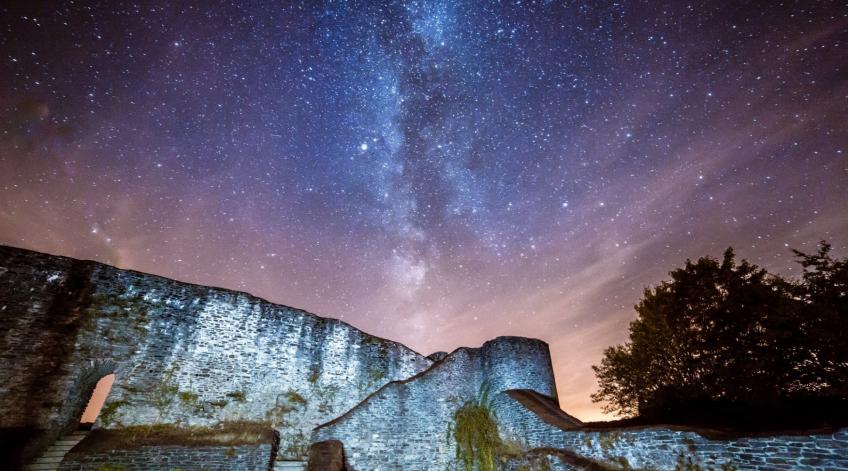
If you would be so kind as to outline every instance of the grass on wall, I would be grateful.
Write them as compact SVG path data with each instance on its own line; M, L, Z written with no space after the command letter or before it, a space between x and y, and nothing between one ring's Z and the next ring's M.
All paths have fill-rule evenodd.
M91 432L88 438L74 448L73 453L92 453L117 449L126 449L144 446L172 445L185 446L235 446L245 444L272 443L275 441L275 432L267 423L243 421L224 421L212 426L178 426L167 424L138 425L114 429L98 429Z
M484 384L476 400L468 401L454 412L454 437L456 441L457 458L465 471L474 471L476 466L476 471L496 471L495 455L502 443L498 431L497 421L491 407L488 384Z

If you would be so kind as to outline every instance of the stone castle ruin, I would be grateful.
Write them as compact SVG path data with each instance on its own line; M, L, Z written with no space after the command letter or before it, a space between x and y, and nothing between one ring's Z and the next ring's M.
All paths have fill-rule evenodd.
M715 437L708 433L665 427L606 430L586 425L559 409L548 345L540 340L501 336L477 348L462 348L425 357L398 343L369 335L343 322L265 301L245 293L190 284L97 263L0 246L0 433L3 439L1 469L121 470L146 469L266 470L271 469L350 470L461 470L452 431L456 408L487 389L500 435L518 448L498 462L499 469L674 469L681 458L710 466L733 465L738 469L848 469L848 430L784 437ZM114 373L114 383L91 431L78 432L80 417L99 379Z

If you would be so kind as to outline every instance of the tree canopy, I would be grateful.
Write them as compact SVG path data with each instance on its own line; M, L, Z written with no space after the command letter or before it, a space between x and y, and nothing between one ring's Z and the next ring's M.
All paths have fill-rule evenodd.
M593 401L605 403L605 411L628 416L639 416L651 421L707 423L711 425L734 425L741 421L766 417L779 427L781 420L769 418L777 408L789 412L781 417L800 417L802 423L812 415L836 417L832 407L839 408L843 416L848 395L848 288L848 259L833 259L830 254L831 246L823 241L814 255L793 251L804 272L799 280L786 280L744 260L737 262L733 249L728 247L721 260L707 256L669 273L672 278L644 291L644 296L635 307L638 317L630 325L629 342L606 349L600 365L593 366L600 388L592 395ZM820 417L812 421L821 426Z

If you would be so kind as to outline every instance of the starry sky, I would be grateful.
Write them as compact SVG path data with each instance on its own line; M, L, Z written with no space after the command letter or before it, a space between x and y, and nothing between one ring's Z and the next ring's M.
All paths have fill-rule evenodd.
M425 355L507 334L541 338L550 343L562 407L585 421L605 417L588 397L595 386L590 365L599 363L603 348L624 341L643 288L659 282L688 257L719 254L731 244L740 256L787 276L798 275L789 247L810 251L821 238L832 242L837 256L848 253L848 7L838 1L624 1L618 2L437 0L348 2L311 0L276 2L4 2L0 9L0 243L94 260L192 282L247 291L267 299L343 320L368 332L400 341Z

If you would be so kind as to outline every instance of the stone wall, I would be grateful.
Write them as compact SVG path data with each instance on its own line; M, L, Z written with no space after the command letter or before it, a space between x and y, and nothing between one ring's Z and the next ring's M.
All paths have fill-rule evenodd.
M538 340L514 337L500 337L486 343L480 348L460 348L441 360L428 370L407 380L389 383L353 409L337 419L317 428L313 434L313 442L337 440L343 443L345 456L351 469L363 471L402 469L407 471L455 469L455 447L451 430L454 412L466 401L476 398L485 381L490 387L492 395L508 389L532 389L554 397L556 392L547 343Z
M591 461L622 468L674 469L681 458L715 470L728 463L744 470L848 470L848 429L817 435L712 439L692 431L659 427L593 431L559 411L555 400L540 400L526 389L555 399L556 391L547 344L538 340L500 336L480 347L424 357L395 342L373 337L337 320L325 319L293 308L272 304L244 293L194 285L99 264L0 246L0 437L7 450L0 449L0 468L16 469L22 462L7 458L10 449L25 461L63 432L74 428L98 379L112 372L117 377L96 426L101 433L126 433L133 430L170 430L171 440L151 447L134 439L110 448L75 448L61 469L96 469L108 463L129 469L196 468L199 462L206 469L267 469L274 444L230 442L187 446L178 437L233 429L274 428L279 434L279 456L303 459L310 442L339 440L350 468L358 471L457 469L452 431L454 412L466 401L476 398L485 384L489 388L502 436L522 445L529 454L509 465L516 469L541 460L555 470L581 469ZM83 441L93 447L97 439Z
M208 446L196 447L159 445L80 454L71 453L64 459L59 468L60 471L101 471L105 470L150 471L175 470L234 471L269 471L272 448L268 443L261 445Z
M507 394L499 394L493 402L502 435L524 444L527 449L544 448L562 449L587 458L623 469L642 468L662 470L673 470L681 457L707 469L720 470L722 465L730 464L741 470L768 471L787 470L816 470L827 471L848 470L848 429L816 435L754 437L731 439L708 439L696 432L659 427L629 428L608 431L564 430L545 422Z
M340 321L319 317L303 311L271 303L244 293L189 284L100 264L0 246L0 354L4 379L0 387L0 431L32 434L22 453L29 456L65 430L75 427L98 379L111 372L117 377L96 426L108 428L157 423L186 427L208 426L222 422L242 421L270 423L281 433L281 455L304 456L311 428L344 413L386 382L406 378L428 368L433 362L398 343L370 336Z

